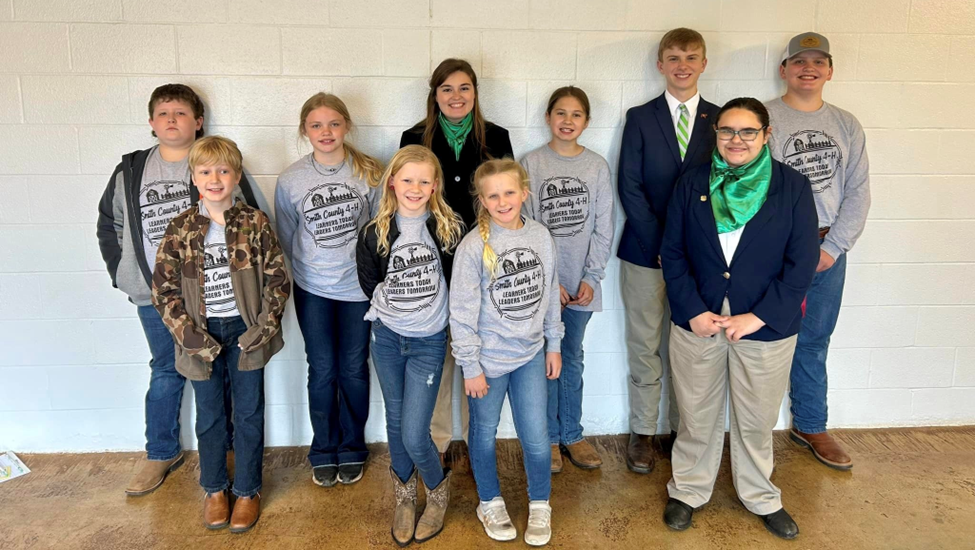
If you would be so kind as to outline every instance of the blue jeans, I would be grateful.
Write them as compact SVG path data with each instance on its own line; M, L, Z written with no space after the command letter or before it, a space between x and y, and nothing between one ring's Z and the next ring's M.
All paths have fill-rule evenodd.
M425 484L428 488L436 488L444 477L437 449L431 437L430 425L440 386L447 343L447 328L429 337L415 338L401 336L378 321L373 321L371 352L384 399L386 415L386 428L392 469L404 484L412 476L415 464Z
M207 332L222 345L222 350L213 363L210 379L201 381L192 381L197 411L196 428L201 472L200 485L209 493L223 491L229 486L226 455L227 427L228 422L224 386L224 380L229 377L233 404L234 447L235 472L232 492L239 497L249 497L261 490L264 443L265 406L264 389L264 369L245 371L238 370L240 355L237 339L247 330L243 320L238 316L207 319Z
M469 453L479 499L485 502L501 495L497 471L496 438L504 398L508 396L516 431L522 447L530 500L548 500L551 492L550 450L547 435L546 419L547 387L544 349L527 363L511 372L496 378L486 379L490 388L485 396L479 399L468 397L470 410Z
M807 295L805 315L799 332L790 375L790 396L794 427L801 432L813 434L825 432L827 424L827 377L826 362L830 338L836 325L840 310L844 285L847 259L845 253L838 258L831 269L816 274Z
M314 434L308 457L313 468L319 466L364 463L368 457L364 433L369 411L369 369L367 364L370 323L362 320L369 308L369 302L346 302L319 297L294 284L293 293L297 318L303 336L308 364L308 394L310 418Z
M586 327L593 313L566 308L562 312L561 317L565 327L565 335L562 341L561 351L562 355L562 370L559 379L548 381L548 424L549 442L553 445L561 444L570 445L583 440L581 420L582 412L584 359L583 343Z
M146 448L148 460L164 461L173 459L181 453L179 417L185 378L175 370L175 344L171 334L163 322L157 310L152 305L136 307L150 349L151 357L150 364L151 376L145 400ZM231 418L232 408L229 379L225 383L226 408L227 418ZM226 446L227 450L232 448L233 433L232 424L228 424L228 438Z

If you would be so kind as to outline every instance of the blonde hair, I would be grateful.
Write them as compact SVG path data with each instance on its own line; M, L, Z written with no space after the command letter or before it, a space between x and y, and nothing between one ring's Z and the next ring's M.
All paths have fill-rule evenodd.
M230 139L220 136L208 136L195 141L188 154L188 164L191 171L200 165L207 165L224 164L232 168L238 176L242 175L242 155L236 143Z
M453 250L463 235L463 224L459 217L447 204L443 196L443 175L441 166L435 154L427 148L420 145L407 145L395 153L380 180L384 184L377 215L367 225L375 225L378 243L378 251L384 256L390 253L389 230L391 221L396 214L398 205L395 193L391 185L392 179L408 163L426 164L433 167L435 176L435 188L427 204L427 208L437 221L437 238L446 253Z
M478 166L473 177L475 197L481 198L482 194L481 184L485 178L501 174L507 174L513 177L519 184L520 189L524 191L530 191L530 181L527 173L521 164L508 157L489 160ZM496 276L495 272L498 259L496 254L488 243L490 235L490 214L479 199L477 202L477 222L478 230L484 244L482 259L483 265L490 271L492 282Z
M706 58L706 54L707 50L705 41L703 37L699 32L692 29L680 27L668 31L662 38L658 46L658 53L657 51L658 62L663 62L663 52L669 48L677 48L686 52L698 45L702 50L702 57Z
M379 185L382 167L378 160L361 152L345 140L343 146L346 152L346 159L350 164L354 177L365 179L370 187L375 187ZM329 93L319 92L307 99L301 109L300 115L299 132L302 136L307 137L304 127L306 119L313 110L324 107L338 112L345 120L351 131L353 124L347 105L337 96Z

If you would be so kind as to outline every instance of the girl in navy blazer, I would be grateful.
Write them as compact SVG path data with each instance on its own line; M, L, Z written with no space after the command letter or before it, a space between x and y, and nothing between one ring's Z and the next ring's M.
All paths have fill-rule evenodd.
M773 465L772 434L786 387L801 319L801 303L811 283L819 257L817 216L809 179L771 157L766 143L771 132L768 112L758 100L741 97L726 103L715 118L716 146L711 163L693 169L680 178L669 206L661 256L672 314L670 357L681 420L672 455L673 478L668 484L669 497L664 518L668 526L679 531L690 527L693 510L709 501L723 450L726 395L730 387L731 456L734 482L740 500L748 510L762 518L767 528L778 537L795 538L799 528L782 506L779 489L769 481Z

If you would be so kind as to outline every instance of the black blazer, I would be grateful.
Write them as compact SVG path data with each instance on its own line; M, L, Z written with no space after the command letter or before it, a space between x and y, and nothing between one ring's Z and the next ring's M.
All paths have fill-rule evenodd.
M700 99L692 133L683 162L680 157L673 121L665 96L661 95L648 103L628 110L622 139L618 171L618 192L626 217L617 255L620 259L644 267L659 268L658 256L664 231L668 203L678 178L693 167L708 163L715 146L715 135L712 127L720 107Z
M818 219L810 182L805 176L777 161L773 161L772 176L767 198L763 206L747 224L729 267L720 246L709 191L710 164L699 166L680 178L669 206L666 229L661 249L664 276L674 324L690 332L689 320L707 310L720 315L723 298L728 297L732 315L752 312L767 325L745 338L762 341L779 340L797 334L801 323L801 304L812 282L819 259Z
M456 160L454 151L447 142L438 124L432 140L432 150L440 162L444 173L444 196L449 206L459 215L469 230L476 225L472 177L478 166L489 158L480 156L480 149L475 141L473 130L468 136L460 155L460 159ZM513 152L507 130L487 121L485 133L487 151L491 158L513 157ZM400 148L413 144L422 145L423 130L424 126L422 122L402 133Z
M383 255L378 252L378 238L375 225L369 224L360 231L358 237L356 251L357 272L360 286L367 297L371 301L376 286L386 278L390 253ZM448 287L450 282L453 256L453 251L445 251L437 232L437 219L431 214L425 222L427 228L436 245L444 277ZM400 233L394 216L390 221L389 236L389 249L394 244Z

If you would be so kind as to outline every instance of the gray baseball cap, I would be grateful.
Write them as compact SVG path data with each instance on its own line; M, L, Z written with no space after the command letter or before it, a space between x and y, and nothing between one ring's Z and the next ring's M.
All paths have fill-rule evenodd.
M817 51L821 52L831 59L832 57L829 50L829 40L824 36L814 32L807 32L795 36L790 40L788 45L783 53L781 61L783 62L804 51Z

